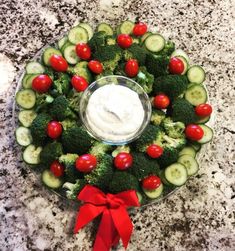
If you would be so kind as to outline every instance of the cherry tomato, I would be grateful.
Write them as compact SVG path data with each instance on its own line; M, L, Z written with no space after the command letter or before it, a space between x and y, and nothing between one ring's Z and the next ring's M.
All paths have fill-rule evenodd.
M203 117L210 116L212 112L212 108L211 105L207 104L201 104L197 106L196 105L195 111L196 115L197 115L201 117Z
M91 50L89 46L85 43L80 43L76 45L76 52L78 57L84 60L89 60L91 56Z
M88 81L87 83L86 79L81 76L74 75L71 80L72 85L76 91L80 92L85 90L88 86Z
M179 74L179 75L183 73L184 69L184 65L182 60L176 57L172 57L170 60L169 65L169 70L171 74Z
M128 48L132 45L133 41L132 37L127 34L119 34L117 38L117 41L118 45L122 48Z
M140 36L144 35L147 31L147 25L144 23L140 22L136 24L135 25L133 29L133 34L136 36Z
M155 96L154 101L154 106L158 109L165 109L169 106L170 102L170 99L164 94L157 94L159 95Z
M54 160L50 166L50 171L55 175L53 176L60 177L64 175L64 166L61 164L56 160L55 161Z
M59 137L60 137L60 136L62 132L62 125L57 121L50 121L47 125L47 134L50 138L55 139Z
M50 61L49 59L51 67L56 71L60 72L64 72L67 71L68 65L67 61L61 56L59 55L53 55L50 57Z
M91 60L88 64L88 67L93 73L98 74L102 73L103 69L103 67L101 63L99 61L95 60Z
M130 59L130 61L129 59L125 65L125 73L126 73L128 77L134 77L138 74L139 68L137 60L134 59Z
M153 144L147 147L147 154L152 158L159 158L163 153L163 149L162 147L155 144Z
M97 160L95 156L90 154L86 154L82 155L76 159L76 168L81 172L88 173L92 171L96 166L97 164Z
M158 176L154 175L151 175L147 177L142 180L142 187L147 190L153 190L157 188L161 185L161 180Z
M188 124L185 130L186 137L191 140L192 140L196 141L201 139L203 137L204 133L203 129L198 125L192 124L189 125Z
M132 165L133 161L132 155L128 153L124 152L119 153L115 158L114 161L114 165L115 165L117 169L122 170L124 170L128 168Z
M52 79L47 75L42 74L38 76L33 79L32 84L32 89L39 93L44 93L48 91L52 84Z

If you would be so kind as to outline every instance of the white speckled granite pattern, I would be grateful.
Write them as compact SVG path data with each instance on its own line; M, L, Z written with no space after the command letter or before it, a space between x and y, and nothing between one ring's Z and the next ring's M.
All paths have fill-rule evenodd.
M204 156L199 174L173 195L160 203L140 210L132 214L132 218L135 224L135 229L128 250L149 251L167 250L172 251L193 251L210 250L230 251L235 250L235 202L235 158L234 148L235 129L234 122L235 100L234 79L235 42L235 2L231 0L176 0L172 1L162 0L149 1L137 0L130 1L124 0L113 1L104 0L96 1L66 0L62 1L48 0L0 0L0 150L0 250L7 251L43 250L48 251L90 251L96 228L94 224L90 224L74 237L72 233L76 205L72 205L43 188L30 170L22 168L19 149L15 144L11 118L12 114L11 110L17 81L11 81L16 77L29 59L43 46L68 30L71 25L81 20L86 20L94 25L100 21L106 21L113 24L122 19L139 17L152 27L156 27L166 36L174 40L178 46L186 50L194 63L204 66L207 72L207 87L210 94L210 99L215 111L215 135L213 140Z

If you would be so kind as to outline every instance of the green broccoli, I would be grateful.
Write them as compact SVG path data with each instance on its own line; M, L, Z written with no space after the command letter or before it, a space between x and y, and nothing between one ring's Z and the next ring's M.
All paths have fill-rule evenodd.
M53 118L49 115L45 113L41 113L37 115L37 116L33 121L30 128L31 133L33 140L33 144L39 146L44 144L47 137L47 135L46 131L47 125L52 119Z
M191 123L194 123L197 119L196 115L195 114L194 106L191 104L186 100L182 98L179 98L175 100L172 105L172 117L173 121L180 121L187 125Z
M40 154L40 161L45 167L49 167L52 162L60 157L63 153L63 149L61 143L54 141L52 143L48 143L42 150Z
M165 147L163 153L157 160L158 163L161 169L162 168L169 166L169 165L174 163L177 162L179 155L179 151L176 149L175 148L171 148Z
M50 95L45 93L41 94L37 93L36 95L35 112L37 112L38 113L44 111L42 112L47 112L47 111L51 104L54 100L54 98Z
M163 50L161 50L158 54L162 55L169 56L172 54L175 49L175 45L174 42L173 42L169 40L169 41L166 42L164 47Z
M59 120L60 121L64 120L67 118L76 119L77 117L75 113L70 109L69 105L69 101L63 96L59 96L53 101L52 105L50 109L50 113L52 117Z
M115 157L120 153L123 152L130 153L130 147L127 145L119 145L121 146L117 146L115 150L112 152L112 156Z
M61 94L67 95L70 90L70 78L68 74L60 72L59 74L58 72L58 76L53 82L53 86L58 93Z
M167 74L167 70L169 62L169 57L164 56L160 55L156 55L149 53L146 57L146 67L148 72L154 75L154 77L157 77L162 76Z
M62 133L62 144L66 152L70 153L85 154L89 150L92 145L94 141L93 139L82 126L79 127L77 126L66 129Z
M154 125L158 125L157 126L161 124L161 123L164 119L166 115L163 111L155 109L154 107L152 110L151 121Z
M111 156L107 154L103 154L98 157L98 162L96 168L92 170L89 174L86 174L84 178L85 178L86 182L90 184L98 187L105 190L108 186L109 183L112 178L113 174L113 161Z
M102 155L112 150L113 147L110 145L100 142L96 141L92 146L89 152L91 154L98 157L101 155Z
M135 43L133 43L132 46L125 50L123 50L123 56L125 60L126 61L130 59L136 59L138 61L139 65L145 65L146 58L147 52L144 48L139 45Z
M83 179L77 179L75 183L67 182L66 181L63 185L63 188L67 189L66 194L67 198L72 200L76 200L77 199L77 195L79 194L86 184L86 181Z
M111 35L107 36L106 37L106 45L115 45L116 43L116 37L113 35L109 36Z
M78 126L77 120L66 119L66 120L61 121L60 123L62 124L63 130L69 130L67 129L73 127Z
M98 31L100 32L95 32L90 40L89 40L88 44L92 51L95 52L100 46L104 46L106 41L106 36L107 36L105 32L103 31Z
M143 67L143 66L139 68L139 71L135 79L137 83L139 83L142 87L146 93L150 93L152 90L152 88L154 80L154 76L148 72L147 73L146 67Z
M80 92L74 91L72 92L71 92L69 97L68 99L69 103L69 107L75 112L78 114L79 114L80 110L80 103L83 92Z
M184 123L180 122L173 122L173 120L169 117L168 117L163 120L162 125L168 136L175 139L182 137L182 135L184 135L185 126Z
M113 75L113 71L109 70L104 70L103 72L95 76L96 81L97 80L101 78L106 76Z
M44 74L48 75L53 81L54 79L54 73L55 73L53 69L50 67L48 67L44 66L45 71Z
M155 81L153 85L153 90L154 94L160 93L162 92L164 93L172 100L182 94L183 94L186 89L187 89L188 81L187 77L184 75L165 75L167 76L162 76L155 79Z
M122 62L120 63L119 63L114 72L116 76L117 75L126 76L125 69L125 64L127 63Z
M139 187L139 183L136 177L129 173L125 171L115 171L112 178L111 182L109 184L109 191L114 194L117 193L129 190L135 190L137 191Z

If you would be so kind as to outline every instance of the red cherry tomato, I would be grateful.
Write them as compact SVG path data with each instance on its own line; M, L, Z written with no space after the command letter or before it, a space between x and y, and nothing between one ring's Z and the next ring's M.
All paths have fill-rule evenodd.
M50 121L47 125L47 134L50 138L55 139L59 137L60 137L60 136L62 132L62 125L57 121Z
M88 86L88 81L87 83L86 79L81 76L74 75L71 80L72 85L76 91L80 92L85 90Z
M80 43L76 45L76 52L78 57L84 60L89 60L91 56L91 50L89 46L85 43Z
M170 60L169 65L169 70L171 74L179 74L179 75L183 73L184 69L184 65L182 60L176 57L172 57Z
M128 77L134 77L138 74L139 68L139 66L137 60L133 59L130 59L130 61L129 59L125 65L125 73L126 73Z
M67 61L61 56L59 55L53 55L50 57L50 61L49 59L51 67L56 71L60 72L64 72L67 71L68 65Z
M142 187L147 190L153 190L157 188L161 185L161 180L158 176L154 175L151 175L147 177L142 180Z
M114 161L114 165L115 165L117 169L122 170L124 170L128 168L132 165L133 161L132 155L128 153L124 152L119 153L115 158Z
M95 156L90 154L86 154L82 155L76 159L76 168L81 172L88 173L92 171L96 166L97 164L97 160Z
M185 130L186 137L191 140L195 141L199 140L203 137L204 133L203 129L198 125L192 124L189 125L188 124Z
M155 144L153 144L147 147L147 154L152 158L159 158L163 153L163 149L162 147Z
M117 41L118 45L122 48L128 48L132 45L133 41L132 37L127 34L119 34L117 38Z
M64 175L64 166L61 164L56 160L50 165L50 171L55 175L53 176L60 177Z
M164 94L157 94L159 95L155 96L154 101L154 106L158 109L165 109L169 106L170 102L170 99Z
M201 117L203 117L210 116L212 112L212 108L211 105L207 104L201 104L197 106L196 105L195 111L196 115L197 115Z
M140 22L136 24L135 25L133 29L133 34L136 36L140 36L144 35L147 31L147 25L144 23Z
M52 84L52 79L47 75L42 74L38 76L33 79L32 84L32 89L39 93L44 93L48 91Z
M88 64L88 67L93 73L98 74L102 73L103 69L103 67L101 63L99 61L95 60L91 60Z

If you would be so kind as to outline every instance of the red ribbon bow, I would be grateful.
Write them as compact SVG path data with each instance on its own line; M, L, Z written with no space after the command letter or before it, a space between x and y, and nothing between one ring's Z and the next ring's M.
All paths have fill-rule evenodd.
M124 246L126 249L131 236L133 228L133 225L126 209L132 206L140 206L136 192L132 190L125 191L117 194L105 194L97 188L87 184L79 194L77 198L85 203L81 206L77 216L75 225L74 229L74 233L76 233L83 227L95 218L102 213L102 217L96 237L95 243L93 249L95 251L108 251L113 246L117 245L121 237Z

